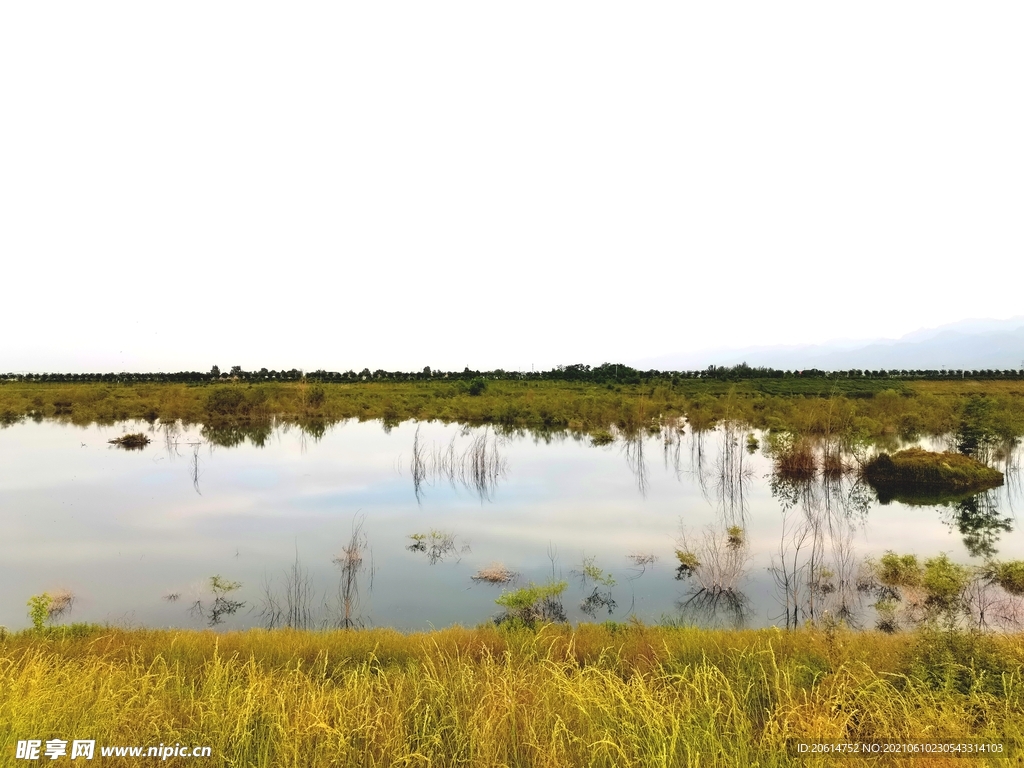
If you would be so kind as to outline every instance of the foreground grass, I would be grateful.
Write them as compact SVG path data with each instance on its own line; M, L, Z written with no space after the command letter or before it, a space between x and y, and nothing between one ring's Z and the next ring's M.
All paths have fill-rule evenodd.
M927 632L912 635L774 630L733 632L636 626L587 625L512 631L486 627L407 635L388 630L312 633L287 630L222 634L188 631L131 631L102 628L7 635L0 644L0 763L12 765L16 739L89 738L101 745L175 743L212 746L214 757L203 765L270 766L665 766L833 764L836 759L796 758L785 749L789 739L893 740L962 739L1009 742L1024 739L1024 638ZM927 765L987 764L983 759L932 759Z
M214 441L260 440L273 416L295 422L314 431L340 419L379 419L392 424L414 419L542 430L570 430L597 434L614 426L627 431L656 428L667 420L685 416L693 428L704 429L724 420L740 421L757 428L786 430L802 434L828 434L870 439L919 434L946 435L958 430L972 402L982 404L984 430L1005 440L1024 434L1024 381L920 381L793 379L730 382L668 379L640 384L597 384L555 381L488 381L481 392L460 381L329 383L298 382L189 384L177 383L139 383L135 384L0 382L0 427L25 418L57 418L83 425L136 419L206 424Z

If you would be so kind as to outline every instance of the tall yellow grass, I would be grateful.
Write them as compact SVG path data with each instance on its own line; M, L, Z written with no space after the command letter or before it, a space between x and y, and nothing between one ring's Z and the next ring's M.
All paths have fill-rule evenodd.
M99 745L211 745L214 757L203 765L269 766L753 766L835 764L835 758L798 759L786 749L792 739L917 740L944 738L1003 741L1024 738L1024 644L1021 637L859 634L813 630L732 632L660 627L593 626L547 627L539 631L453 628L414 636L381 629L314 634L288 630L235 633L98 629L81 633L19 633L0 640L0 765L14 764L15 741L30 738L96 739ZM104 765L138 765L138 758L111 758ZM949 765L971 765L972 760L947 760Z

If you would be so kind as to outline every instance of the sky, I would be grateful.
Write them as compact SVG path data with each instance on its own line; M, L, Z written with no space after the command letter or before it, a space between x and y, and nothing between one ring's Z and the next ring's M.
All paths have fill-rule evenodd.
M826 342L830 339L891 337L969 317L1005 318L1021 314L1024 243L1024 5L1018 2L699 3L519 2L185 2L3 3L0 17L0 371L206 370L211 367L417 370L423 367L525 370L575 362L629 361L713 347Z

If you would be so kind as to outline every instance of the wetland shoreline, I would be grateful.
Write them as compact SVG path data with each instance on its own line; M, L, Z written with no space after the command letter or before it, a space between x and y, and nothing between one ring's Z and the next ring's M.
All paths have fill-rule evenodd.
M684 418L693 430L706 430L728 420L757 429L875 441L952 434L965 428L990 441L1010 442L1024 433L1024 381L1009 380L767 379L728 380L658 379L635 383L491 380L477 378L470 381L435 381L335 383L308 379L280 382L135 383L0 381L0 428L27 419L55 419L83 426L133 420L207 425L212 431L258 431L275 418L317 431L345 419L380 420L387 426L411 420L493 426L507 430L572 431L603 437L612 426L626 434L657 429L667 422Z

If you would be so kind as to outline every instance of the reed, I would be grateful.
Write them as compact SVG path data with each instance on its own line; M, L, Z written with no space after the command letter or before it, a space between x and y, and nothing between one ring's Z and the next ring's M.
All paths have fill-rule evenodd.
M487 627L405 635L387 629L318 633L284 630L229 633L92 628L7 635L0 643L0 754L11 761L18 738L91 738L99 744L191 744L212 746L210 765L283 766L638 766L834 764L830 759L796 757L788 748L792 741L822 739L907 741L938 738L1018 742L1024 737L1024 644L1021 637L935 633L889 636L871 632L762 630L733 632L613 624L505 630ZM111 757L103 765L135 764ZM867 764L868 760L848 758L844 765ZM960 758L948 765L981 764Z

